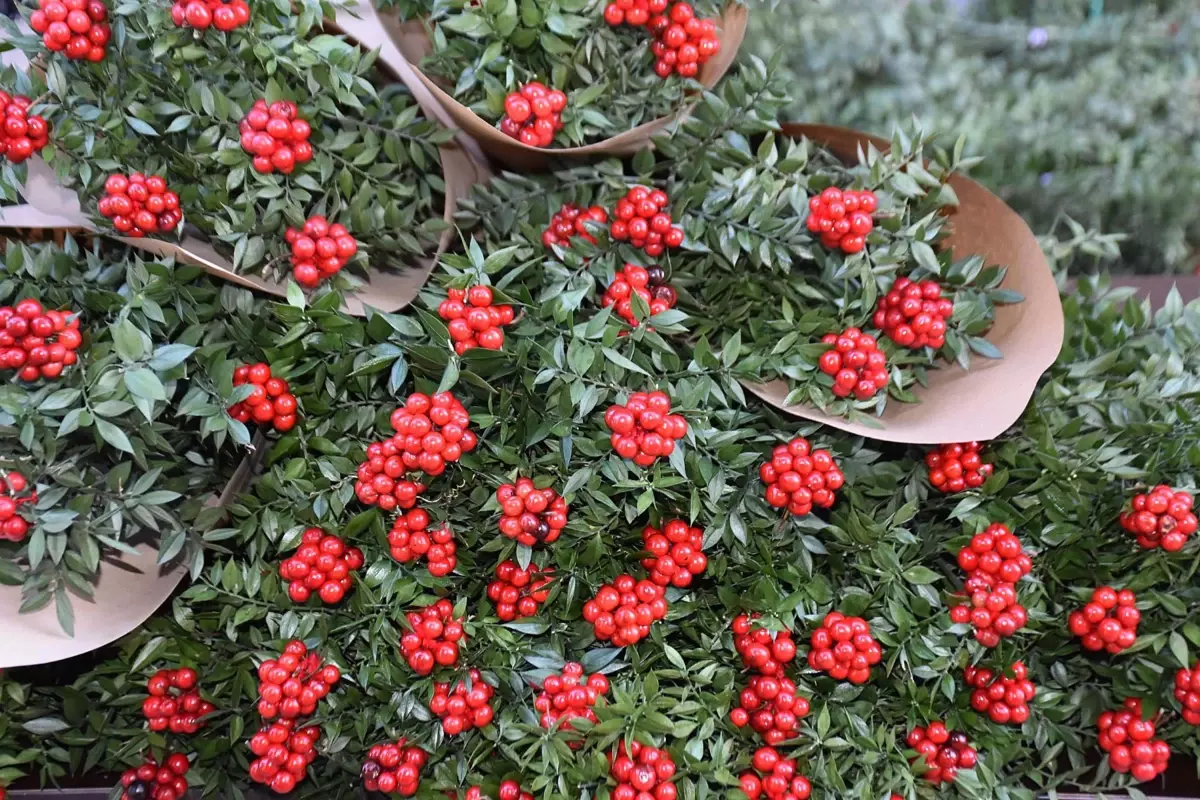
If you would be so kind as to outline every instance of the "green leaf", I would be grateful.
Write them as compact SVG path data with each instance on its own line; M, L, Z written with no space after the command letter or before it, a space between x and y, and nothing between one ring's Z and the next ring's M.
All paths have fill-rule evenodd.
M161 401L166 400L165 390L157 375L149 369L141 368L131 369L124 372L124 383L132 395L148 399Z
M133 448L131 442L123 431L113 424L98 417L95 421L95 426L97 431L104 440L117 449L124 452L133 453Z

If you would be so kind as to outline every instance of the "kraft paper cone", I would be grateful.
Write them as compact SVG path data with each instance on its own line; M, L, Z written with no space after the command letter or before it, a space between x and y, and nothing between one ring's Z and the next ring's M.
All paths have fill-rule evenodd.
M1021 303L997 306L994 325L984 338L1001 350L1003 359L972 358L970 371L944 360L927 372L928 386L913 386L918 403L888 402L883 415L873 421L877 427L833 417L807 405L782 405L789 392L786 381L742 385L766 402L787 413L859 435L880 440L918 444L934 444L993 439L1010 427L1021 416L1042 374L1055 362L1063 342L1064 322L1057 286L1036 238L1018 214L975 181L956 175L948 180L961 202L952 217L952 231L946 242L958 258L979 254L986 262L1008 268L1002 287L1020 292L1025 298ZM857 161L857 146L869 142L881 151L889 148L886 140L842 127L786 123L781 130L790 137L806 137L848 162Z
M454 98L416 66L411 66L412 71L420 82L441 104L455 126L476 140L485 152L511 168L519 170L540 171L548 169L556 159L580 159L592 157L629 156L651 144L651 139L673 123L688 116L694 104L689 104L675 114L653 120L602 141L577 147L555 148L541 148L529 146L507 136ZM719 21L721 48L717 55L703 65L697 78L706 88L712 88L729 69L744 38L748 16L748 7L731 1L725 8ZM430 46L423 22L402 22L397 14L379 14L385 30L408 61L415 65L428 53Z

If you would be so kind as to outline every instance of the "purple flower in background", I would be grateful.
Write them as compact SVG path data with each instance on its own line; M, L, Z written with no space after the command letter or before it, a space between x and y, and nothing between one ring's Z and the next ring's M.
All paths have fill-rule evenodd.
M1046 46L1049 39L1049 35L1046 29L1041 27L1035 27L1028 32L1027 39L1027 45L1032 49L1040 49Z
M1053 179L1053 172L1044 172L1039 177L1039 182L1042 187L1046 187L1050 185Z

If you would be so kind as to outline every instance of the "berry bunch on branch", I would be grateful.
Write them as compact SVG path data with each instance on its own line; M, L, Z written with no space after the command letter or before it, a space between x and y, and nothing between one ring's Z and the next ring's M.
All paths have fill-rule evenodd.
M23 381L31 383L41 378L54 379L62 375L64 368L75 364L78 360L77 349L82 345L82 334L79 328L79 316L76 312L47 309L36 299L26 299L17 303L15 307L0 306L0 368L17 370L18 377Z
M0 111L3 115L0 119L0 155L5 157L11 164L20 164L33 155L38 153L49 143L50 127L46 120L40 115L29 115L30 99L22 95L12 95L0 90Z
M215 706L201 698L197 685L197 675L194 669L184 667L172 670L166 669L157 671L147 682L148 696L142 705L142 712L148 721L149 730L160 732L166 730L176 734L194 734L204 726L206 717L215 710Z
M24 475L16 471L8 471L0 480L0 539L16 542L24 540L28 532L30 522L19 513L21 505L37 502L37 495L35 491L30 490L28 482Z

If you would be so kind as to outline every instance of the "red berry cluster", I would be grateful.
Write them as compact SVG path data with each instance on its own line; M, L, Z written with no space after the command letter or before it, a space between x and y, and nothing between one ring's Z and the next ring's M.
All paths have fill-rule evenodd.
M651 623L665 618L668 608L664 588L649 580L637 580L626 574L618 577L610 584L603 585L594 598L586 602L583 608L583 618L593 626L594 634L598 640L605 641L611 640L614 646L621 647L633 645L648 636Z
M1108 754L1108 763L1115 772L1131 774L1139 782L1150 781L1166 770L1171 753L1169 745L1163 740L1154 738L1157 731L1156 721L1143 719L1140 699L1127 697L1121 710L1103 712L1097 722L1100 748Z
M171 10L172 20L177 27L191 27L202 31L212 26L225 33L249 23L250 11L245 0L175 0Z
M469 689L464 681L456 682L452 687L447 683L435 683L433 696L429 704L430 711L441 718L443 730L447 736L452 736L489 725L494 717L494 711L489 704L494 694L494 688L484 682L478 670L472 668L469 673L471 685Z
M752 758L752 765L759 774L751 771L744 772L739 778L741 791L751 800L762 798L769 800L806 800L811 794L811 785L808 779L798 774L795 759L784 758L772 745L757 749Z
M739 696L739 705L730 711L731 722L738 727L749 725L769 745L778 745L799 735L798 722L809 713L810 705L806 698L797 696L795 683L788 678L761 675L752 677Z
M28 481L20 472L11 471L0 478L0 538L15 542L22 541L28 533L29 522L17 513L21 505L28 503L36 503L37 499L36 491L27 495L23 494L28 487Z
M40 115L28 116L27 110L31 103L28 97L8 94L0 90L0 109L3 113L3 120L0 124L0 155L6 156L8 161L15 164L21 163L48 144L50 127L46 120Z
M401 653L411 668L421 676L429 675L436 665L447 667L457 665L460 643L465 643L465 634L461 620L453 618L453 603L444 598L419 611L409 611L406 615L411 630L402 636L400 644Z
M563 126L561 115L567 104L567 96L562 91L549 89L539 82L530 82L521 87L519 91L508 94L504 101L505 114L499 126L502 133L531 147L547 147L551 145L555 135Z
M935 786L955 781L959 769L969 769L974 767L978 759L977 751L971 747L965 734L961 732L950 732L942 721L934 721L926 727L917 726L907 736L907 745L923 757L928 768L923 777Z
M1181 717L1189 724L1200 727L1200 661L1190 669L1182 667L1175 675L1175 696L1182 706Z
M654 266L649 268L627 263L608 286L602 298L602 307L614 307L615 313L633 327L639 324L632 307L632 296L636 294L642 298L648 306L651 315L659 314L675 306L677 299L676 291L665 283L665 271L660 267Z
M334 664L324 665L317 653L308 651L304 643L298 640L291 640L278 659L267 659L258 668L260 700L258 706L259 715L268 721L277 717L288 720L313 714L318 701L325 696L340 679L341 675L339 668Z
M848 679L852 684L864 684L870 677L870 667L880 663L882 652L880 646L871 635L869 623L859 617L846 617L839 612L834 611L827 614L822 623L811 635L811 649L808 655L809 667L826 673L838 680Z
M991 589L985 588L968 589L968 604L960 604L950 608L950 617L953 623L969 623L973 626L975 639L986 647L996 647L1002 638L1008 638L1024 627L1027 621L1027 610L1017 601L1015 587L1011 584L1002 583Z
M661 530L648 525L642 532L644 548L652 554L641 562L649 572L651 580L661 586L671 585L681 588L689 587L693 577L702 574L707 566L707 558L703 552L704 530L677 519L666 522Z
M179 198L175 192L167 190L164 179L156 175L146 176L141 173L134 173L128 176L117 174L109 176L105 183L105 195L98 202L99 214L112 220L113 228L133 238L141 238L149 234L166 233L174 230L182 220Z
M253 156L253 167L259 174L269 174L275 171L290 175L296 165L307 163L312 159L313 149L308 140L311 133L310 123L299 117L296 104L288 101L278 101L268 105L264 99L258 99L239 124L240 140L243 151ZM203 7L201 0L192 0L193 4Z
M1141 616L1136 606L1136 598L1133 592L1127 589L1118 591L1107 585L1094 589L1089 603L1069 615L1068 624L1070 631L1081 640L1084 647L1091 651L1103 650L1115 655L1132 646L1136 641L1137 629Z
M577 235L594 245L596 241L587 228L587 222L604 223L608 221L608 216L605 210L599 206L593 206L585 209L568 203L552 216L549 224L542 234L542 244L547 247L557 246L570 247L570 239Z
M430 520L428 513L422 509L414 509L397 517L388 536L392 557L400 563L411 563L423 557L427 560L430 574L436 577L443 577L451 573L457 565L456 546L451 529L445 523L432 530L427 530Z
M504 780L499 784L497 796L497 800L534 800L533 794L522 789L516 780ZM469 788L465 796L465 800L490 800L490 796L483 794L483 789L477 785Z
M617 454L641 466L650 466L661 456L668 456L675 450L675 442L688 434L687 421L680 415L671 413L671 404L668 395L661 391L633 393L625 403L610 405L605 414L605 424L612 432L610 441Z
M268 364L260 362L250 366L242 365L235 369L232 383L235 387L250 384L254 387L247 398L230 407L229 414L238 421L245 423L252 419L259 424L271 424L278 432L286 432L296 424L297 403L287 381L281 378L272 377L272 369Z
M343 225L336 223L331 225L324 216L309 217L300 230L288 226L285 232L285 241L290 245L293 276L300 285L309 288L316 287L321 281L334 277L357 252L358 244Z
M214 711L214 706L201 698L197 687L197 675L194 669L184 667L174 670L159 670L148 680L147 689L149 695L143 703L142 712L148 721L150 730L160 732L168 729L174 734L195 734L204 724L203 718Z
M266 785L276 793L288 793L306 777L308 767L317 756L316 745L320 736L320 728L309 726L297 729L295 719L282 719L266 725L250 738L248 745L250 750L257 758L249 765L249 776L254 782Z
M367 759L362 766L361 773L366 791L373 792L377 791L387 794L397 793L402 797L410 797L416 794L419 787L421 771L427 760L427 752L414 745L407 745L406 739L401 738L394 744L375 745L370 748Z
M824 449L810 450L810 443L804 437L797 437L785 445L778 445L773 449L771 460L760 465L760 478L766 486L765 497L770 505L777 508L787 507L793 515L802 516L810 514L814 505L828 509L834 504L836 491L844 485L844 476L829 451Z
M1121 514L1119 518L1122 527L1136 536L1138 544L1146 550L1161 546L1167 552L1176 552L1182 549L1190 535L1197 530L1197 517L1193 511L1194 496L1186 491L1175 491L1166 485L1158 485L1149 493L1135 495L1132 501L1132 509Z
M1028 703L1035 697L1036 688L1028 678L1028 670L1023 662L1018 661L1012 664L1007 673L995 674L990 669L968 666L964 671L964 677L968 686L973 688L970 704L975 711L987 714L992 722L999 724L1013 723L1020 726L1030 717Z
M605 7L604 13L605 21L611 26L618 26L622 24L627 24L633 27L644 27L652 17L663 14L668 8L669 0L614 0Z
M31 14L30 25L34 31L42 35L44 45L51 51L63 51L70 60L103 61L111 34L111 28L107 22L108 8L102 0L38 0L38 9Z
M36 381L39 377L49 379L57 378L65 367L77 363L76 351L82 342L78 316L75 312L44 309L39 301L32 299L19 301L15 307L0 306L0 369L16 369L20 378L27 382Z
M953 299L942 297L939 285L933 280L914 282L905 276L897 279L890 291L879 299L872 323L898 345L915 349L926 347L938 349L945 344L946 320L952 316L954 308Z
M503 484L497 490L496 495L502 514L498 524L503 535L527 546L552 543L558 539L567 521L568 505L552 488L536 489L532 480L528 478L519 478L515 484Z
M773 632L768 629L754 626L753 621L759 614L748 615L742 614L734 618L732 625L735 648L741 657L744 668L756 670L760 675L782 677L785 666L795 658L797 649L790 631Z
M840 249L847 254L859 253L864 249L866 236L873 230L874 224L872 215L877 207L877 198L872 191L860 191L842 190L831 186L809 200L810 213L807 222L808 231L820 235L822 245L828 249Z
M573 730L571 719L582 718L596 724L597 718L593 709L600 697L609 691L609 681L603 674L597 673L585 677L582 665L576 662L569 662L564 665L561 675L550 674L543 682L540 693L535 700L535 708L543 728L550 729L557 725L563 730Z
M649 32L656 37L651 46L651 51L656 58L654 70L658 76L665 79L674 73L686 78L694 78L702 65L719 52L722 43L717 33L716 21L709 18L702 19L695 16L693 6L688 2L675 2L667 13L655 15L647 25Z
M984 531L973 536L971 542L958 553L958 563L967 573L965 585L969 604L959 604L950 610L951 620L956 623L971 623L976 640L986 647L996 647L1001 638L1008 638L1026 625L1027 611L1017 600L1016 583L1032 569L1032 560L1023 550L1020 540L1002 523L993 523Z
M676 765L666 750L632 741L627 750L623 742L618 745L615 752L610 758L610 773L617 785L610 795L611 800L676 800L677 790L673 782Z
M852 327L839 334L829 333L822 337L822 342L833 347L821 355L819 362L820 371L834 378L832 393L838 397L847 397L852 394L859 400L868 400L886 387L889 379L885 354L878 347L875 338L862 332L858 328Z
M160 764L151 756L147 755L143 764L137 768L124 771L121 777L122 793L119 800L179 800L184 797L188 789L188 784L185 777L190 768L188 757L181 753L172 753Z
M413 393L407 398L405 405L393 411L390 422L396 434L392 440L397 448L404 468L414 470L419 469L432 477L442 474L447 462L457 462L463 453L473 450L477 442L475 434L469 429L470 417L461 402L449 391L431 395Z
M666 247L677 248L682 244L684 237L683 228L673 225L671 215L665 211L670 199L664 191L635 185L617 202L610 228L611 239L618 241L628 241L633 247L643 249L646 254L652 257L661 255Z
M493 305L493 293L490 287L483 285L476 285L467 290L452 288L448 290L448 299L441 302L438 309L439 316L448 322L448 330L456 352L460 355L477 346L489 350L500 350L504 341L502 326L510 324L514 318L514 309L509 305Z
M979 488L993 472L993 465L982 461L979 442L962 443L945 444L925 455L925 462L929 472L929 480L934 487L944 493L954 493L963 491L967 488Z
M341 538L312 526L303 532L301 545L291 557L281 563L278 574L286 581L290 581L287 594L293 601L299 603L307 602L312 592L317 592L322 602L326 604L337 604L352 587L351 573L364 565L363 551L356 547L347 547Z
M487 587L487 597L494 604L497 617L503 621L511 621L516 619L535 616L541 605L548 597L550 591L548 587L552 580L553 568L538 569L532 566L522 570L514 561L506 560L496 567L494 580Z

